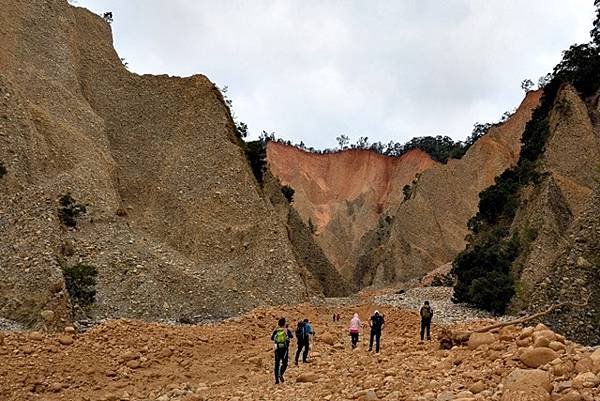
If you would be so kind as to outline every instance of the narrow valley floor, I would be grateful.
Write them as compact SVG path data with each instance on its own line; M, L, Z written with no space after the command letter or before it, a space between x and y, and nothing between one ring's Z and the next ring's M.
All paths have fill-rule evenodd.
M174 326L125 320L107 321L82 334L25 332L3 332L0 336L0 399L8 401L33 400L55 401L174 400L407 400L600 400L600 352L572 343L542 327L532 328L507 327L494 334L477 336L472 346L441 350L436 340L441 328L434 325L431 342L419 343L419 318L416 312L390 306L374 305L368 300L357 305L306 305L260 308L241 316L214 325ZM285 384L275 385L273 375L273 348L270 337L279 317L287 317L292 329L298 319L309 318L316 332L310 355L311 363L294 366L291 354ZM352 351L346 325L356 311L365 323L376 307L384 314L386 321L380 354L367 352L368 328L363 331L358 349ZM450 326L455 329L480 327L491 323L480 321ZM341 313L341 322L332 322L333 313ZM527 398L516 398L519 394L532 394ZM290 353L295 352L296 344L293 340Z

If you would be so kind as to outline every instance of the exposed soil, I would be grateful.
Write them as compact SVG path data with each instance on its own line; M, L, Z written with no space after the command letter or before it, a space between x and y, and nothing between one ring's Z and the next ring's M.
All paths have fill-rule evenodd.
M506 376L523 367L525 374L546 374L548 384L529 383L536 392L543 390L546 398L528 398L532 400L548 400L552 391L556 397L577 389L589 401L600 395L598 385L579 384L584 378L571 380L580 373L588 373L587 382L597 380L591 352L539 327L536 335L531 329L508 328L485 338L479 348L457 347L447 351L440 350L437 341L419 343L419 319L415 312L363 302L357 305L320 306L304 305L281 308L259 308L240 317L215 324L198 326L173 326L126 320L108 321L82 334L49 334L34 332L3 332L0 348L0 398L7 401L26 400L161 400L345 400L349 399L428 400L517 400L509 397L511 385ZM287 316L293 326L295 320L306 317L312 321L316 334L309 364L290 365L284 385L275 385L272 375L272 347L269 337L279 316ZM347 322L355 311L365 320L377 307L386 317L380 354L367 353L364 331L358 349L351 351L346 330ZM552 337L555 351L551 351L546 340L544 351L555 357L536 368L526 367L523 356L540 336ZM459 328L480 327L487 323L473 322ZM333 323L331 315L341 313L342 321ZM433 337L439 333L438 326L433 326Z

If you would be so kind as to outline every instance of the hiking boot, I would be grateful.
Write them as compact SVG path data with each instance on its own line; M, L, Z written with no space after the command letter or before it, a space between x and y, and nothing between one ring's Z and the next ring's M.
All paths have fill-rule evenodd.
M281 375L279 379L281 383L284 383L285 381L283 375L282 377Z

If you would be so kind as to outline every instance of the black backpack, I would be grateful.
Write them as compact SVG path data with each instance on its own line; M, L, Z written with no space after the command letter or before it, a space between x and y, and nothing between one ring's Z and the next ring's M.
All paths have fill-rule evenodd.
M306 337L305 326L304 322L298 322L298 324L295 333L298 342L302 342L304 341Z

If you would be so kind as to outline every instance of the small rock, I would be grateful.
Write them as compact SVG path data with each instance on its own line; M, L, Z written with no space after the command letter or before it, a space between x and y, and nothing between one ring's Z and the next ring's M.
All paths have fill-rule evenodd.
M45 310L40 313L40 314L42 318L43 319L47 322L50 322L54 320L55 314L52 310Z
M58 342L63 345L70 345L74 343L74 341L73 337L67 335L63 335L58 337Z

